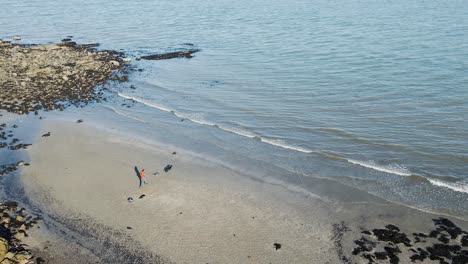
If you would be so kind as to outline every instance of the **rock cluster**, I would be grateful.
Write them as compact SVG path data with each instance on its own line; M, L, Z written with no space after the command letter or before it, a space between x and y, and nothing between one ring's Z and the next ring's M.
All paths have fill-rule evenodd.
M4 123L0 125L0 149L5 148L12 151L24 149L32 144L18 143L21 141L13 136L13 130L17 128L17 125L13 125L9 127ZM0 176L8 174L17 170L17 167L24 166L28 166L29 164L23 161L19 161L15 163L5 164L0 164Z
M193 57L192 54L197 52L201 50L198 49L191 49L189 50L176 52L172 52L168 53L151 55L141 56L141 59L150 60L159 60L177 58L191 58Z
M127 80L126 76L115 77L115 70L123 70L124 64L118 53L110 51L98 51L93 49L97 44L78 45L74 42L68 42L50 45L27 46L14 44L7 42L0 42L0 109L19 114L23 114L40 110L52 110L57 109L62 110L69 105L81 105L96 99L100 95L95 93L95 87L112 78L123 81Z
M442 264L455 263L468 263L468 232L461 229L451 221L445 218L432 219L436 227L429 234L415 233L408 235L403 232L395 225L387 225L384 229L362 230L363 237L353 242L357 245L351 254L360 256L368 261L368 263L378 263L385 261L393 264L398 263L419 262L423 262L427 259L438 262ZM400 255L404 250L411 259L400 260Z
M0 222L0 264L29 263L33 258L32 253L24 247L27 246L20 241L24 238L28 236L27 231L35 225L40 218L33 218L32 216L28 216L26 210L22 208L18 210L18 206L16 202L5 202L0 204L1 217ZM39 257L36 261L39 261Z

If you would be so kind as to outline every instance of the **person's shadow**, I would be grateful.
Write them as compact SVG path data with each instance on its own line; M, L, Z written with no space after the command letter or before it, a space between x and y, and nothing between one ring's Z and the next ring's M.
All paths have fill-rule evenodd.
M135 172L137 177L139 180L139 185L141 188L142 182L142 181L139 169L138 170L137 166L135 166L134 169Z

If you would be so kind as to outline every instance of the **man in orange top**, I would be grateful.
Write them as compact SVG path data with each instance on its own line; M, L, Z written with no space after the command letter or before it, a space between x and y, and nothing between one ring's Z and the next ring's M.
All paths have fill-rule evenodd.
M145 172L143 168L140 173L140 188L144 185L142 184L147 184L147 182L145 176Z

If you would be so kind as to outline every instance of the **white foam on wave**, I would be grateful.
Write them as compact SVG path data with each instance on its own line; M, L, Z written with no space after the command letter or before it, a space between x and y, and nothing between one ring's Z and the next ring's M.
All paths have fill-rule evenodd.
M127 95L120 93L116 93L121 97L125 99L132 100L141 103L150 107L158 109L163 111L172 113L176 116L180 118L186 119L198 124L215 127L225 131L245 137L250 138L257 138L261 141L271 145L277 146L282 148L294 150L299 151L305 153L312 153L312 151L308 150L298 147L291 146L286 144L282 141L278 140L271 140L260 137L252 133L239 129L217 124L194 116L177 112L165 106L136 97Z
M453 183L445 182L433 179L428 179L430 183L436 186L437 186L450 189L455 191L464 193L468 193L468 183L463 184L461 183Z
M260 138L262 142L279 147L286 149L294 150L300 152L304 153L308 153L309 154L314 152L311 150L295 146L292 146L287 144L282 140L274 140L262 138Z
M367 162L350 159L345 159L350 163L369 168L379 171L402 176L411 176L412 174L408 169L402 166L398 165L386 165L388 166L379 165L372 161L367 161Z

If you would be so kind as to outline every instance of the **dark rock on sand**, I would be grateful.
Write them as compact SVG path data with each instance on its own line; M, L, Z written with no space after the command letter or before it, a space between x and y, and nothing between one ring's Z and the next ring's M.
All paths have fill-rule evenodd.
M164 169L164 170L166 173L171 170L173 166L169 164L170 165L167 165Z
M80 119L75 122L77 123L82 123L83 121L84 120Z
M375 229L373 230L373 234L377 237L379 241L387 241L392 242L395 244L400 244L400 243L404 244L409 247L410 245L411 247L410 241L405 233L400 233L398 228L392 225L387 225L386 228L388 229Z
M147 195L143 194L139 196L139 199L142 199Z
M42 135L42 137L48 137L52 134L49 132L45 133L47 134Z
M277 250L281 249L282 245L279 243L274 243L273 245L275 249L276 250Z
M409 260L401 260L402 263L415 262L424 262L427 258L440 263L468 263L468 251L462 248L468 246L468 232L464 231L451 221L445 218L432 219L435 225L435 229L428 232L428 234L420 233L412 233L413 241L395 225L387 225L385 229L373 229L372 234L366 231L360 232L367 236L355 241L356 246L351 254L358 255L370 263L376 263L382 260L388 261L390 263L400 263L400 255L404 249L409 257ZM375 252L376 248L384 248L385 252ZM399 248L397 244L404 244L406 247Z
M141 59L150 60L157 60L168 59L185 57L186 58L191 58L193 57L192 54L197 52L201 50L197 49L191 49L191 50L175 52L166 53L162 54L149 55L145 56L141 56Z

